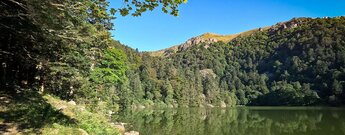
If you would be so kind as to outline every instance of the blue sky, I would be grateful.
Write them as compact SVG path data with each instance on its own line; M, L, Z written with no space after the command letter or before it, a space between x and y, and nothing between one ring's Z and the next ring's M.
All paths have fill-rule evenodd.
M176 17L161 12L159 8L151 12L145 12L141 17L133 17L129 16L123 17L119 16L113 21L115 25L115 29L112 33L114 39L119 40L120 42L133 48L137 48L141 51L150 51L163 49L171 46L180 44L192 37L200 35L207 32L222 34L232 34L256 28L273 25L279 22L289 20L294 17L322 17L327 16L332 17L345 15L345 0L188 0L188 3L180 6L180 16ZM119 7L118 3L111 2L111 7Z

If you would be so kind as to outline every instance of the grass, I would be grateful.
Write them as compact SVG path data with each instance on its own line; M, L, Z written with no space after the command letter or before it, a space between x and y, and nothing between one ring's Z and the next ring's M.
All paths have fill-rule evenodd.
M46 95L42 96L36 92L28 90L23 90L19 93L7 90L0 90L0 134L4 133L21 134L54 134L58 135L65 134L73 134L77 135L92 134L99 134L106 135L108 134L115 135L119 134L112 124L108 122L108 120L105 116L98 114L89 112L84 106L78 105L74 105L55 97L50 95Z
M212 33L206 33L200 36L201 37L205 39L216 39L218 41L228 42L240 35L241 34L226 35L220 35Z

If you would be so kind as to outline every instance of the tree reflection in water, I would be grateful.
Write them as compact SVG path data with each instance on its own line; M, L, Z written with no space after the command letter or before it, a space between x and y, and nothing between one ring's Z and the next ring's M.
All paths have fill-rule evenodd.
M116 120L125 122L131 124L127 128L138 131L143 135L323 135L327 134L332 135L341 135L345 134L345 109L337 108L313 108L291 107L239 107L237 108L228 108L224 109L216 108L201 108L154 110L145 109L147 110L126 111L119 113Z

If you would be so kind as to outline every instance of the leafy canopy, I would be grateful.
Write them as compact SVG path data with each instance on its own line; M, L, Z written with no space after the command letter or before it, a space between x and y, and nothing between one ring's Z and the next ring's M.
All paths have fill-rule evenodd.
M126 16L130 14L133 16L141 16L142 13L147 11L149 10L151 11L158 7L162 7L161 9L164 13L168 13L172 15L177 16L179 15L179 11L178 9L179 5L184 4L182 3L187 3L187 0L144 0L124 0L123 3L124 6L120 8L114 9L116 8L111 8L110 10L111 14L115 15L119 11L122 16Z

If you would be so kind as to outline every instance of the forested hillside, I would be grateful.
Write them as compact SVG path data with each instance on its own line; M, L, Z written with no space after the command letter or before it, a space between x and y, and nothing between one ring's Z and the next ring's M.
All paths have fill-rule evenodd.
M129 79L129 90L127 94L119 97L127 97L123 105L140 104L144 103L147 106L153 105L184 106L219 106L252 105L340 105L345 103L345 63L345 17L338 17L334 18L297 18L263 29L258 29L247 35L239 36L227 43L221 42L209 43L211 42L203 42L185 47L185 45L175 47L174 51L167 49L164 53L169 55L162 55L158 57L150 57L151 53L144 53L135 52L129 48L125 49L130 63L134 63L133 67L129 68L126 74Z

